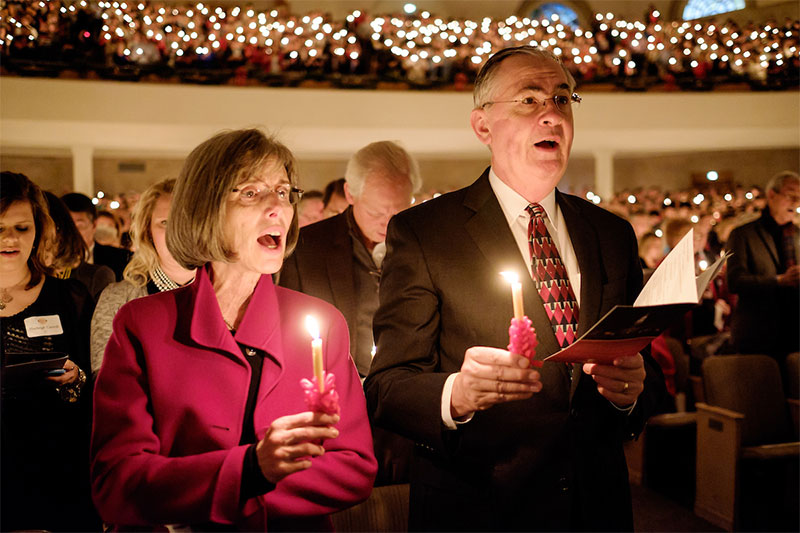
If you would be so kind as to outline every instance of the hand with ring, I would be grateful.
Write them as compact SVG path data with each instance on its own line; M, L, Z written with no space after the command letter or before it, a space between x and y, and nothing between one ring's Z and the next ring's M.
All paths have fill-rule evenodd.
M642 357L639 353L634 356L616 358L611 364L588 363L583 365L583 372L591 376L595 381L600 394L619 407L628 407L634 403L643 390L646 373Z
M66 371L60 375L49 376L45 379L52 382L57 386L61 386L70 384L78 380L80 376L78 365L71 360L67 359L62 368Z

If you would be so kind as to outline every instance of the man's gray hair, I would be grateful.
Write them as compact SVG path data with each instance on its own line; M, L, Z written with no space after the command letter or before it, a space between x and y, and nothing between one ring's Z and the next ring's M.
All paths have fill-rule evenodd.
M800 175L794 171L784 170L776 174L770 179L765 188L765 192L771 190L777 193L781 192L787 182L792 181L800 182Z
M490 101L490 95L493 89L494 81L498 68L502 61L515 55L527 55L537 58L555 61L562 69L566 77L570 92L574 90L576 83L574 78L557 55L546 49L526 45L522 46L505 48L492 55L488 61L484 64L479 73L474 84L473 95L473 100L475 109L479 109Z
M373 171L384 171L392 180L408 180L412 186L412 193L417 192L421 186L421 178L417 161L398 143L391 141L380 141L371 143L357 151L348 162L345 173L345 177L350 194L354 197L360 197L366 179Z

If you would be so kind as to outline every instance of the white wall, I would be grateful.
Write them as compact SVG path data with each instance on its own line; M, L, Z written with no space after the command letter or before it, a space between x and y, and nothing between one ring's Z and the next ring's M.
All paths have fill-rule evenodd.
M9 157L76 156L73 165L73 187L93 193L97 158L132 158L180 160L197 144L221 129L260 125L277 134L303 163L313 166L313 161L342 161L363 145L379 139L400 140L415 156L441 166L442 161L462 162L470 170L488 160L488 150L476 140L468 124L471 94L454 92L381 91L184 85L1 77L0 82L0 153L7 162ZM800 147L800 99L795 92L633 93L587 92L577 113L573 158L594 160L594 179L601 194L614 188L613 160L621 154L626 156L750 150L793 149ZM453 176L444 176L442 183L432 183L430 188L451 188ZM314 178L313 187L326 177Z

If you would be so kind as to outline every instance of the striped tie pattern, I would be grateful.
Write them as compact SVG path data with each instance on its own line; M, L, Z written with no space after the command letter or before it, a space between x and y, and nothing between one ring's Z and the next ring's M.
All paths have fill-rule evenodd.
M564 348L573 342L576 338L579 311L577 302L564 265L557 249L551 238L545 223L545 210L538 204L530 204L526 209L530 216L528 228L529 245L531 256L531 264L534 280L560 347Z

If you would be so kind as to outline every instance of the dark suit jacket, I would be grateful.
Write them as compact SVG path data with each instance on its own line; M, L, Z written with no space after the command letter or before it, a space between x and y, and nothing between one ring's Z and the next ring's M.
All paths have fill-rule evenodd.
M307 226L301 229L297 245L292 255L285 260L279 276L279 285L320 298L334 305L345 316L349 330L351 351L354 359L358 339L357 320L357 296L354 281L354 270L353 245L347 219L349 210L338 215ZM376 481L377 486L408 482L413 443L391 432L373 426L373 435L376 457L379 463L379 469ZM371 364L371 360L356 362L359 373L366 376Z
M324 300L335 306L345 316L348 326L351 347L356 346L356 330L357 296L355 292L353 248L347 220L347 211L340 214L305 227L301 229L295 250L285 261L280 272L278 285L308 294Z
M115 273L107 266L100 264L93 264L83 262L77 268L73 269L70 277L76 279L85 285L91 294L95 302L96 302L104 288L115 281Z
M786 354L800 349L800 336L797 331L800 320L800 291L796 288L782 287L777 284L776 276L782 272L774 239L764 226L765 221L763 217L734 229L729 236L727 247L733 254L727 261L728 286L731 292L738 294L738 300L732 319L732 339L737 350L746 353ZM799 245L795 241L795 254Z
M417 441L417 462L412 470L411 527L431 530L594 529L631 530L633 525L626 466L621 443L639 433L647 416L664 393L663 376L651 358L645 357L648 375L644 391L630 416L599 395L593 380L575 368L572 382L564 364L545 363L541 370L544 389L529 400L502 404L475 414L473 420L454 431L444 429L440 412L442 389L448 375L460 369L466 348L477 345L503 347L508 344L508 325L513 314L510 289L498 274L510 268L522 274L527 270L499 204L490 187L487 172L472 185L396 215L390 223L380 292L381 304L374 320L378 351L365 384L369 411L378 423ZM584 332L616 304L632 303L640 288L642 276L634 233L626 221L579 198L558 193L557 200L569 230L581 272L580 334ZM555 336L532 280L522 275L526 313L534 323L538 337L537 359L558 351Z
M117 281L123 280L123 272L132 254L127 250L110 246L95 243L93 251L93 260L94 264L107 266L113 270Z

